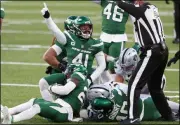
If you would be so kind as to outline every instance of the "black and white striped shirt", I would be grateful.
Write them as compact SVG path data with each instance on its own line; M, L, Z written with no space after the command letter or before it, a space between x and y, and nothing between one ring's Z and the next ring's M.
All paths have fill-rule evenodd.
M135 32L134 32L137 39L137 41L139 44L139 45L143 47L150 46L153 44L157 44L163 41L165 42L165 39L163 27L161 20L159 16L158 9L157 7L148 3L145 3L141 6L135 5L120 1L118 1L118 6L130 14L134 17L133 23L134 23Z

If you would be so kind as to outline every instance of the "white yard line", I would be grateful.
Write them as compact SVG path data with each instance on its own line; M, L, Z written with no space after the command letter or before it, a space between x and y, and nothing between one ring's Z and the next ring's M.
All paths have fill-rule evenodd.
M36 35L43 34L41 35L49 34L53 34L49 31L37 31L35 30L36 31L31 30L33 31L27 30L29 31L23 30L25 31L21 30L3 30L0 32L7 34L31 34ZM165 36L167 39L174 38L174 36L170 35L165 35ZM100 33L93 33L93 36L98 37L100 36ZM126 35L130 38L134 38L134 35L132 34L128 34Z
M1 50L10 51L8 50L19 51L29 51L29 49L27 48L13 48L1 47Z
M48 66L48 64L46 63L34 63L20 62L7 62L1 61L1 66L2 64L9 65L22 65L35 66Z
M91 2L86 1L82 1L77 3L75 3L74 2L71 4L67 2L71 2L72 1L60 1L56 2L56 3L52 1L52 2L47 1L47 3L48 7L52 6L53 7L92 7L97 6L101 7L100 6L92 1L92 5ZM34 2L36 1L31 2L25 1L27 2L10 1L1 1L4 6L19 6L17 7L22 6L28 6L37 7L35 6L40 7L42 7L42 3L44 2L38 2L40 1ZM166 4L162 2L162 5L161 3L157 4L158 8L161 9L173 9L173 6L169 5L170 6L163 6ZM4 3L5 2L7 3Z
M1 44L1 50L20 50L24 51L22 50L26 51L30 49L47 49L51 46L37 45L29 45L15 44ZM177 50L168 50L170 51L168 52L173 54L177 52Z
M18 19L12 19L14 20L6 18L6 20L4 20L3 25L3 26L7 25L5 26L14 25L25 25L40 24L44 23L46 22L42 19L43 20L33 19L20 19L22 20ZM93 24L95 25L99 24L97 25L101 24L101 16L93 16L95 17L91 17L91 19L94 23ZM53 20L56 24L60 24L59 23L61 24L64 23L64 19L57 18L53 18ZM163 23L163 26L168 26L170 27L174 26L174 23ZM130 20L129 22L128 20L127 25L132 26L132 24Z
M82 15L98 15L96 14L100 15L101 13L101 9L98 14L97 11L98 13L98 10L96 11L89 11L75 10L76 9L78 8L76 8L69 10L53 10L51 11L53 15L54 14L68 15L66 14L76 15L80 14L80 15L84 14ZM24 10L26 9L16 10L12 9L12 10L8 9L7 8L5 12L8 14L30 14L28 15L35 14L40 14L40 9L42 8L39 8L39 10ZM173 16L173 12L171 11L161 11L158 13L162 16Z
M48 66L48 64L46 63L36 63L22 62L11 62L1 61L1 66L2 64L5 65L22 65L35 66ZM179 72L179 69L164 69L167 71Z
M37 89L38 85L34 84L30 84L18 83L1 83L1 86L5 86L18 87L36 87ZM179 91L165 91L165 93L169 93L170 92L174 94L179 93ZM179 98L179 95L174 95L176 96L168 96L166 97L173 98Z

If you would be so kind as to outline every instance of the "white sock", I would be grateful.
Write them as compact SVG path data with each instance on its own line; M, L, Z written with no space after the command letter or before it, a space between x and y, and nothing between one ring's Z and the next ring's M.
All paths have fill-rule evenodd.
M33 105L34 99L35 98L30 99L29 101L14 107L8 109L10 115L13 115L21 112L28 109Z
M37 114L40 113L40 109L39 105L36 104L32 106L28 109L16 115L11 116L13 117L13 121L11 122L17 122L25 120L28 120L32 118Z
M53 97L51 93L48 91L49 84L47 82L43 77L41 80L40 78L39 84L40 92L43 99L49 101L53 101Z
M172 101L168 101L168 103L170 107L173 112L178 112L179 108L180 105L178 105L180 104Z

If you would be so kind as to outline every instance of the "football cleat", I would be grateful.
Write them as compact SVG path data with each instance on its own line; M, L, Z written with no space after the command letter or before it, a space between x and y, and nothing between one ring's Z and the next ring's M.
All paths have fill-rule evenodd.
M11 121L12 117L9 113L8 111L8 107L6 105L4 108L3 106L2 113L4 117L2 124L11 124Z

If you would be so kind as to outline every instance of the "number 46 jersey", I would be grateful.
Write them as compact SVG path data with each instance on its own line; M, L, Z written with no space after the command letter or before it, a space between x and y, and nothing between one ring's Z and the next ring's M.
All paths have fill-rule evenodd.
M117 6L116 1L102 0L101 0L102 14L102 31L109 34L124 34L125 32L125 26L128 19L129 14Z

